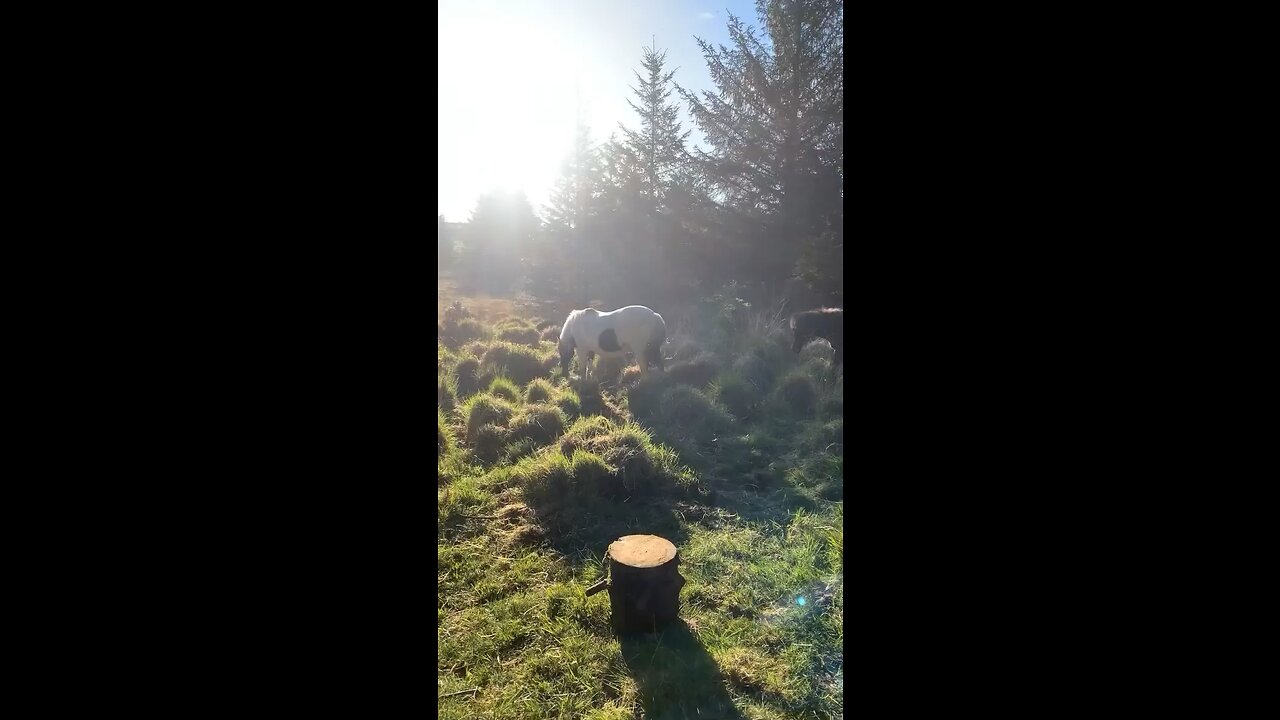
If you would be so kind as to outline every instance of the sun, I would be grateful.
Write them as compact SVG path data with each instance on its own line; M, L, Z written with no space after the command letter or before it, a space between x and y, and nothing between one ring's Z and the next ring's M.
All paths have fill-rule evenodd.
M441 17L439 40L439 101L438 131L441 208L454 221L465 220L479 193L494 189L523 190L537 209L547 200L562 163L572 144L576 117L575 64L579 59L572 43L560 41L550 29L533 22L487 18L449 18Z

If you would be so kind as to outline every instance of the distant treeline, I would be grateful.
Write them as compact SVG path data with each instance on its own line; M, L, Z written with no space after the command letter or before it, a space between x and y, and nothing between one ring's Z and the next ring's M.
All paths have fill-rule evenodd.
M682 88L665 65L665 52L645 48L630 103L642 119L638 128L622 126L604 144L592 145L587 127L581 127L549 203L538 215L523 196L494 193L480 198L467 224L455 226L438 217L439 260L466 287L493 292L528 291L534 295L582 305L592 299L614 304L699 297L730 282L773 295L791 278L801 278L824 302L843 303L843 2L828 0L757 0L758 30L730 15L728 48L698 40L716 90L698 94ZM708 149L691 149L680 117L683 104L704 136Z

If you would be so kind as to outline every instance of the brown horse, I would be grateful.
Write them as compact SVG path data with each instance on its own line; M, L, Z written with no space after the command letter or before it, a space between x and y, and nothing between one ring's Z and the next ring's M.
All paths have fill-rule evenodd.
M832 368L832 380L834 380L843 360L843 310L839 308L821 308L794 314L791 319L790 324L794 334L793 351L799 353L805 345L817 338L826 339L831 345L835 352Z

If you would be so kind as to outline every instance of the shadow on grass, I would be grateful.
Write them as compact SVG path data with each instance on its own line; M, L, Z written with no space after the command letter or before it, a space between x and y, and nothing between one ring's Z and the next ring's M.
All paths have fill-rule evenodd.
M717 664L696 636L683 621L678 620L653 634L625 635L620 637L623 657L629 671L636 682L646 718L657 720L680 718L743 720L744 716L737 710L725 688L725 679Z
M626 502L613 502L601 499L590 504L564 505L553 509L536 505L531 508L542 519L550 546L563 555L576 567L588 562L599 562L604 556L610 543L625 535L644 534L662 536L680 548L689 537L675 512L675 503L654 499L632 499Z

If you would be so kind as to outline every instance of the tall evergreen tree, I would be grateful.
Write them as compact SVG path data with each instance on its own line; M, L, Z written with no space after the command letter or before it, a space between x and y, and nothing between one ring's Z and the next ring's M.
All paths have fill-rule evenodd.
M623 147L641 179L640 191L650 209L662 208L668 191L689 159L686 144L691 131L682 131L679 103L668 100L672 94L672 80L676 71L664 72L666 52L659 52L654 48L644 48L641 63L646 75L636 72L637 86L630 87L638 102L627 101L640 118L640 130L632 130L619 123L623 136Z
M810 245L835 242L837 225L842 246L843 119L843 3L838 0L756 0L756 15L765 35L761 37L732 14L729 20L730 48L697 39L717 89L697 94L678 87L711 149L697 152L697 163L737 226L757 226L758 232L740 236L740 270L760 278L778 279L794 270L796 262Z
M553 294L582 306L591 299L593 289L591 279L601 266L599 249L594 242L595 219L599 216L602 172L600 153L591 142L589 128L579 123L573 146L561 169L561 174L543 211L548 226L541 242L539 256L531 259L530 275L536 291Z
M579 123L572 148L562 167L561 174L554 187L545 210L545 219L551 227L566 230L579 229L595 210L594 201L598 195L601 168L599 154L591 142L589 128Z

